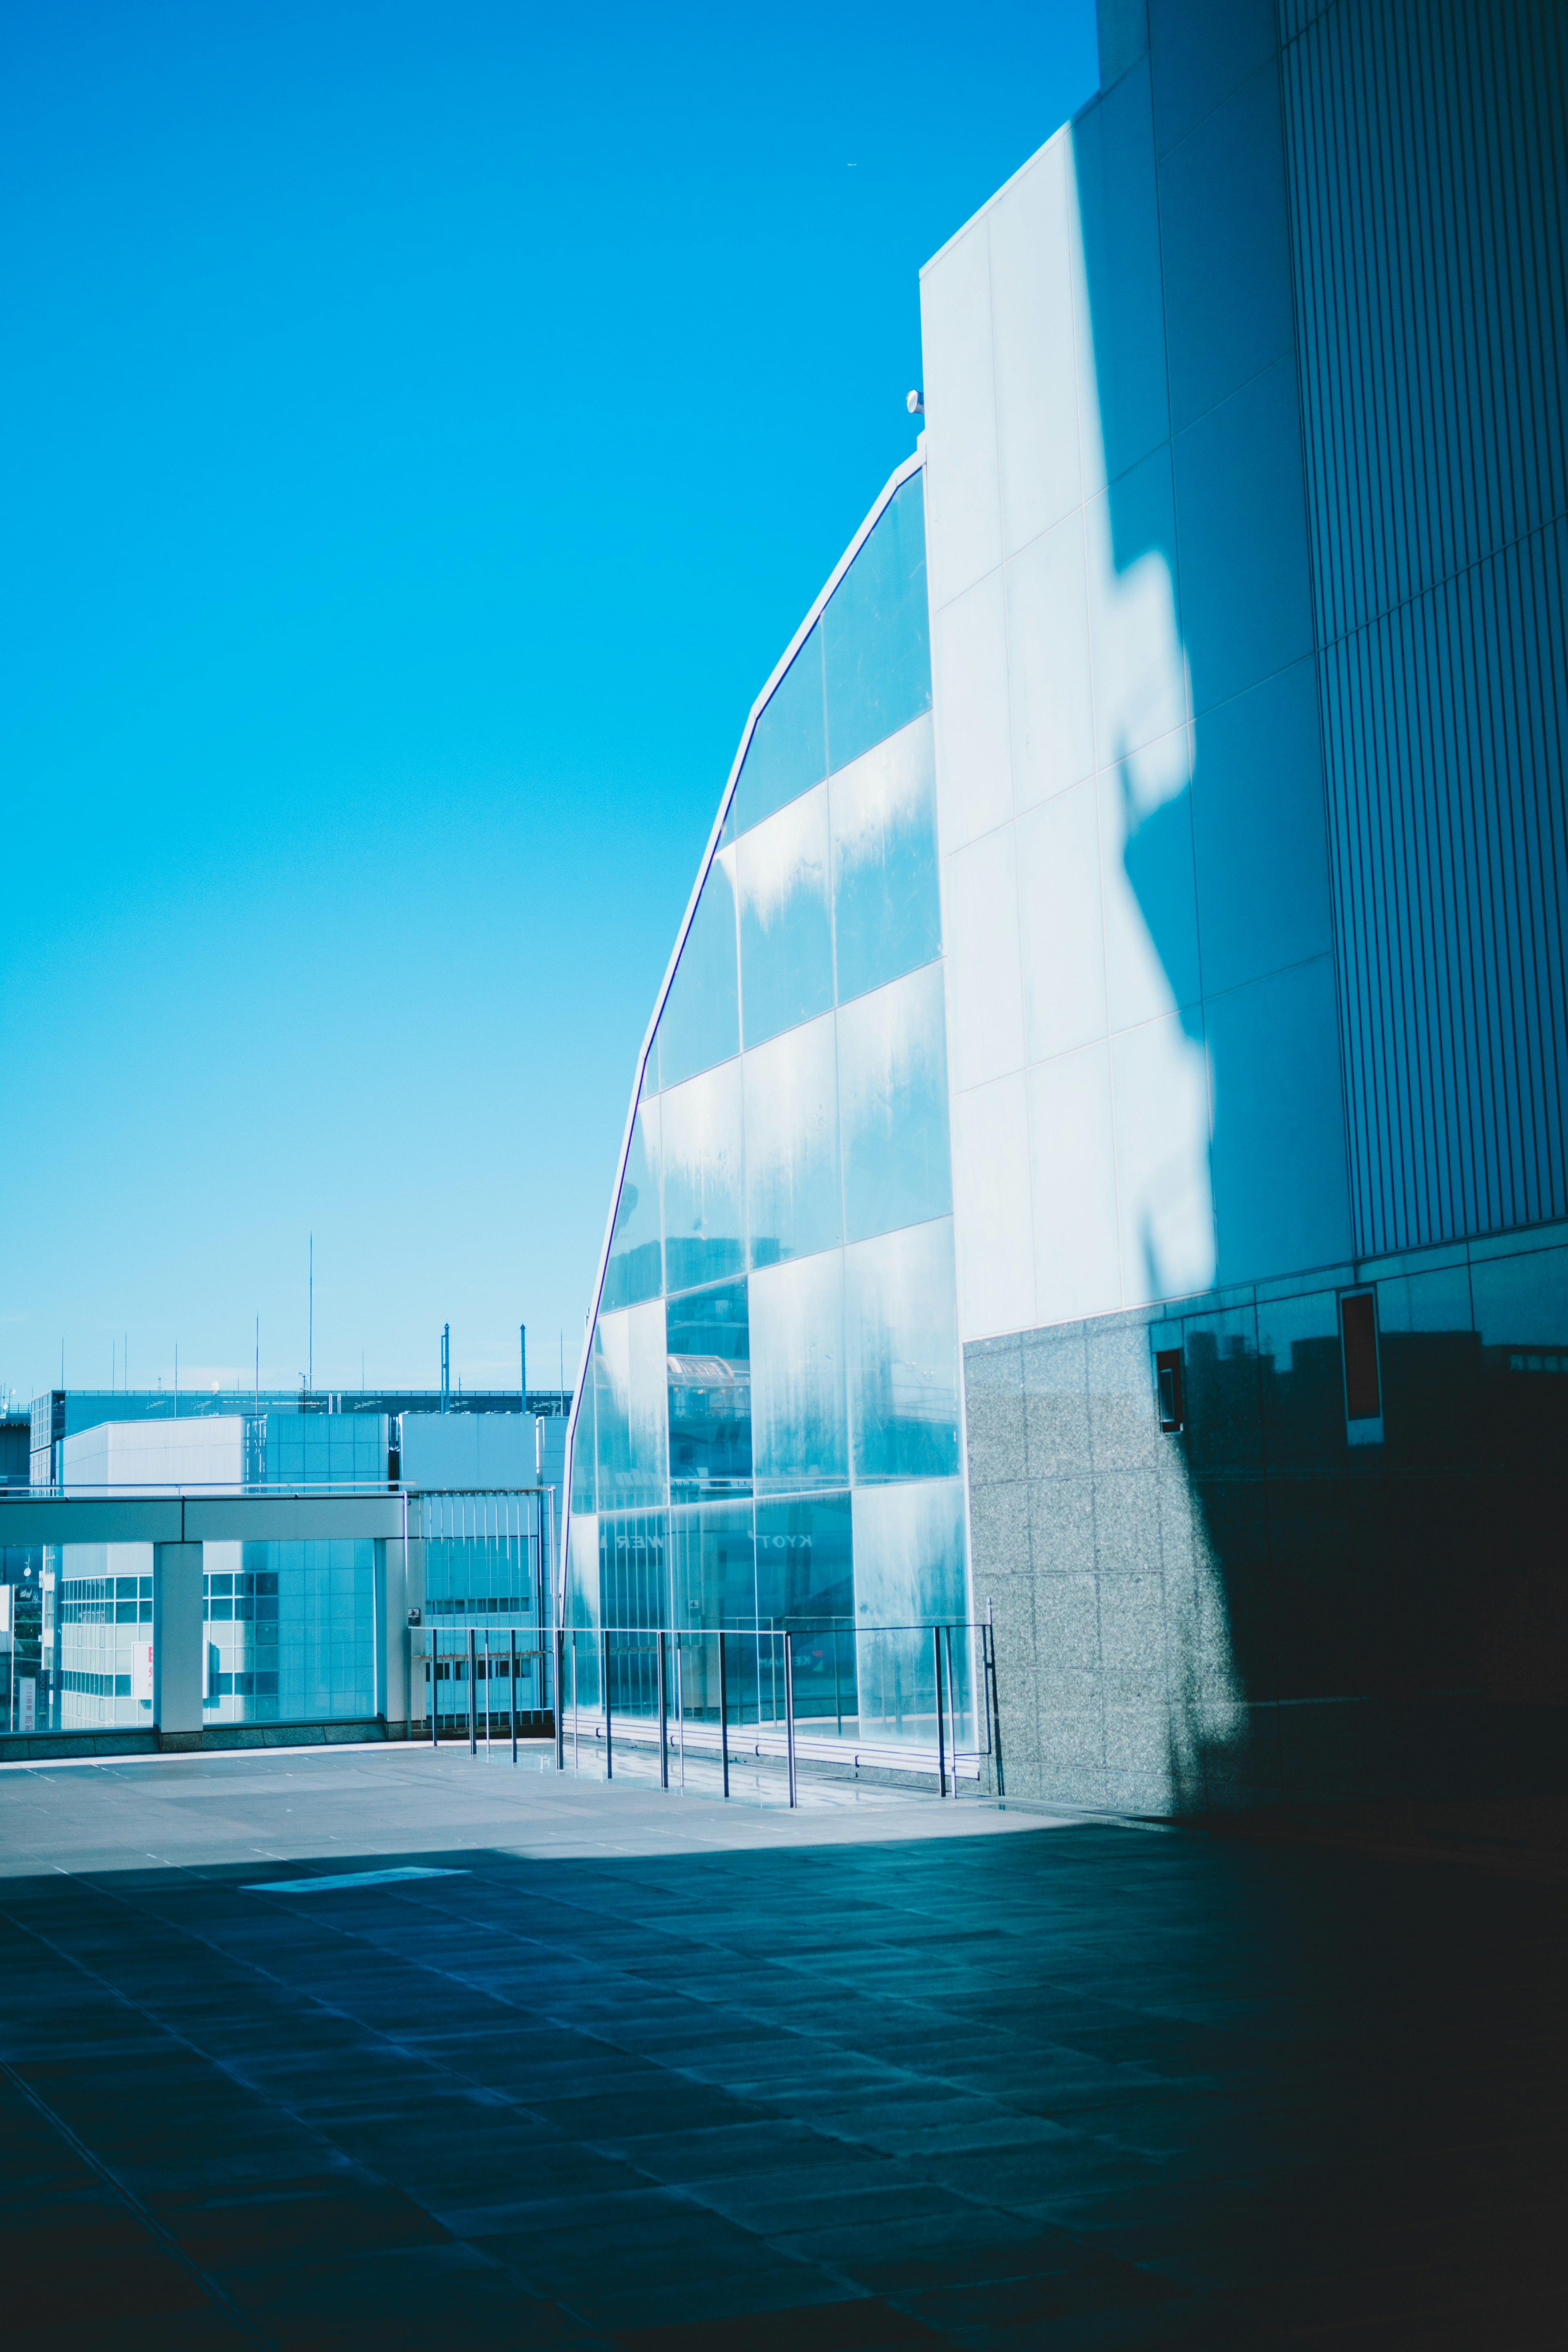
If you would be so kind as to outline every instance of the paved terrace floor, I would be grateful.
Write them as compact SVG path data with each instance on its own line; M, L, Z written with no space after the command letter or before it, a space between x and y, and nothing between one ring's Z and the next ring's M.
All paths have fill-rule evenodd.
M1522 2346L1563 2341L1563 1890L1451 1863L1277 1847L838 1788L794 1813L421 1749L196 1757L0 1770L0 2147L5 2241L0 2294L8 2341L50 2347L616 2347L618 2352L949 2346ZM404 1866L442 1873L294 1893L257 1887Z

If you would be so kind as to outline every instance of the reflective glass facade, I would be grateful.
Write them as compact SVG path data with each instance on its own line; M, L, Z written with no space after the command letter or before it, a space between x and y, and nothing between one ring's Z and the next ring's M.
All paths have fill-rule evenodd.
M586 1367L573 1427L567 1622L629 1626L922 1625L968 1616L922 473L896 481L751 730L640 1078Z

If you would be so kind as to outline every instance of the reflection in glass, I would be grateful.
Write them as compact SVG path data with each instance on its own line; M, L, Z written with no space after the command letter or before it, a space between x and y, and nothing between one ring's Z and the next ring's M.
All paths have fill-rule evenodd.
M571 1509L574 1518L579 1512L592 1513L596 1506L595 1469L596 1449L593 1358L591 1352L581 1377L581 1395L573 1435L571 1472Z
M742 834L822 780L826 772L823 688L822 634L820 624L815 626L757 720L737 784L732 809L736 831Z
M603 1624L611 1627L650 1628L665 1624L668 1592L666 1560L668 1515L663 1509L599 1514L598 1569Z
M670 1492L673 1500L697 1500L717 1492L746 1493L751 1489L752 1454L749 1346L746 1285L744 1279L668 1301L667 1332Z
M837 990L842 1003L930 961L942 949L936 840L933 735L929 715L899 732L830 780Z
M896 492L826 608L823 622L826 668L829 766L837 772L931 707L922 478L917 472Z
M839 1010L837 1023L841 1150L843 1155L846 1239L852 1240L948 1213L951 1207L942 966L935 962Z
M952 1222L946 1218L859 1244L846 1251L846 1339L853 1467L856 1480L945 1477L958 1473L958 1359Z
M934 1622L959 1623L967 1618L963 1482L955 1479L857 1489L853 1502L856 1622L864 1631L858 1643L859 1736L933 1748L936 1743L936 1682L931 1638L923 1629ZM973 1661L962 1642L953 1659L952 1695L960 1710L960 1736L973 1739L969 1686Z
M744 1264L742 1165L742 1066L737 1059L666 1093L661 1098L667 1287L674 1292L739 1271Z
M843 1254L834 1250L753 1274L750 1287L754 1475L758 1492L845 1484L849 1475L843 1332Z
M832 1006L832 940L828 902L828 791L824 783L742 837L737 852L741 917L742 993L745 1043L752 1046Z
M854 1613L850 1496L845 1492L804 1499L759 1501L756 1507L757 1602L759 1619L764 1623L850 1619Z
M657 1097L639 1101L617 1203L601 1302L603 1309L613 1310L658 1297L662 1289L659 1193L659 1103Z
M748 1503L696 1508L678 1508L671 1513L671 1553L676 1623L688 1627L752 1624L757 1612L752 1510ZM689 1693L695 1712L702 1711L702 1699ZM710 1712L717 1717L716 1669ZM683 1678L689 1670L683 1659Z
M743 1057L745 1171L750 1261L755 1267L832 1247L841 1239L835 1032L832 1015L795 1028Z
M919 1625L962 1621L968 1616L962 1480L956 1479L879 1486L856 1493L854 1499L855 1604L858 1620L876 1625Z
M574 1509L570 1527L568 1575L566 1580L565 1622L572 1626L593 1627L599 1623L600 1610L598 1520L592 1512L577 1513Z
M638 1307L600 1317L595 1333L595 1376L597 1435L597 1491L599 1508L663 1503L667 1471L663 1307L657 1299Z
M658 1039L660 1087L669 1087L734 1055L740 1046L732 849L721 848L714 856L660 1020Z

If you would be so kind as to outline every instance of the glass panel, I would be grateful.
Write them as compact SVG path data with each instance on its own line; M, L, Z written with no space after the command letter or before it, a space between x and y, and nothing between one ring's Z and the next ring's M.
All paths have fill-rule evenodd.
M671 1511L671 1553L677 1623L688 1627L755 1623L756 1594L752 1507L732 1505ZM700 1652L682 1663L689 1712L703 1713L703 1698L690 1687L690 1664L700 1664ZM710 1665L712 1715L717 1716L716 1666Z
M823 683L822 630L816 625L757 720L737 784L731 813L737 832L743 833L818 782L826 775Z
M660 1086L666 1088L736 1054L740 1045L732 848L717 851L703 888L661 1018L658 1036Z
M890 1234L846 1250L846 1334L854 1477L858 1481L950 1476L959 1470L955 1281L951 1219Z
M744 836L738 848L743 1020L746 1045L753 1045L829 1008L833 1003L832 940L828 904L828 790L824 783Z
M850 1241L948 1213L951 1208L942 969L940 961L855 1002L837 1013L837 1051L846 1238Z
M374 1707L374 1544L365 1538L246 1547L245 1559L279 1575L279 1616L276 1627L256 1628L258 1640L264 1631L276 1637L276 1666L279 1715L283 1721L370 1716Z
M854 1617L850 1496L847 1493L805 1499L759 1501L756 1510L758 1614L762 1622L817 1623ZM798 1704L801 1651L795 1653ZM843 1670L852 1674L851 1658L847 1650Z
M600 1589L604 1624L614 1627L654 1627L665 1624L668 1596L666 1560L668 1515L662 1508L598 1517Z
M964 1621L968 1614L962 1481L956 1479L881 1486L855 1494L853 1506L855 1612L859 1625L918 1625Z
M600 1317L595 1356L597 1434L597 1495L601 1511L610 1507L663 1503L666 1497L666 1430L663 1307L657 1300L629 1310Z
M600 1622L599 1543L597 1517L592 1512L573 1516L570 1528L567 1588L565 1599L565 1622L573 1627L595 1627Z
M659 1195L659 1100L656 1097L640 1102L636 1114L631 1143L617 1203L601 1304L608 1311L658 1297L662 1289Z
M839 770L931 707L922 478L917 472L894 496L826 609L823 622L830 770Z
M743 1265L742 1066L738 1060L684 1085L661 1097L667 1286L676 1292L741 1270Z
M591 1357L583 1378L581 1402L574 1427L571 1467L571 1507L574 1514L595 1511L596 1501L595 1387Z
M936 1747L935 1672L931 1637L916 1628L968 1617L962 1482L956 1479L857 1490L853 1501L859 1738ZM968 1658L963 1647L954 1661L954 1696L967 1717Z
M837 1249L755 1274L749 1286L753 1399L753 1456L757 1491L847 1484L848 1463L843 1332L843 1258Z
M695 1500L717 1491L749 1492L752 1466L749 1345L746 1286L743 1280L670 1301L667 1307L670 1489L672 1500Z
M835 1026L831 1014L791 1031L743 1056L745 1171L750 1261L754 1267L833 1247L841 1238Z
M837 993L842 1003L931 961L942 950L936 840L933 735L930 716L903 730L835 777L830 785Z

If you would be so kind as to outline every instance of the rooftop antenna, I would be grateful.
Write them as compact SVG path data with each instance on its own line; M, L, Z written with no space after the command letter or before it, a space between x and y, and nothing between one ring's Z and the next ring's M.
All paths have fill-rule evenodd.
M443 1414L449 1412L449 1323L444 1325L441 1346L440 1396L440 1410Z
M520 1372L521 1394L521 1411L525 1415L527 1411L526 1366L526 1327L523 1323L520 1328Z
M259 1318L258 1314L256 1318L255 1354L255 1410L257 1417L259 1417Z
M307 1392L313 1391L313 1232L310 1237L309 1276L309 1307Z

